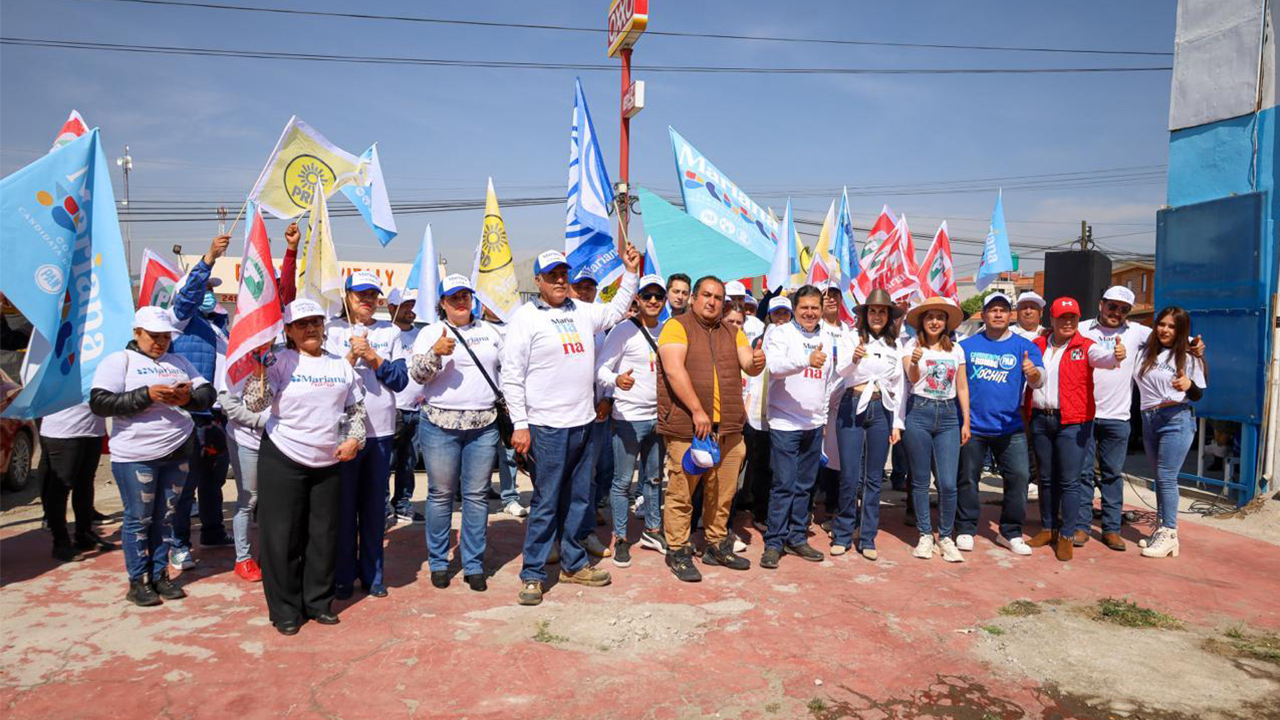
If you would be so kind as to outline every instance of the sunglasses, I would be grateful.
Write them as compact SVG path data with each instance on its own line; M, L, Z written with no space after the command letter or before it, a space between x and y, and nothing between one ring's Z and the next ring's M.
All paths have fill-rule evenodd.
M1126 314L1131 311L1131 307L1125 304L1113 302L1108 302L1104 304L1104 308L1109 312L1122 314Z
M666 296L666 292L652 291L639 293L639 298L645 301L664 300Z

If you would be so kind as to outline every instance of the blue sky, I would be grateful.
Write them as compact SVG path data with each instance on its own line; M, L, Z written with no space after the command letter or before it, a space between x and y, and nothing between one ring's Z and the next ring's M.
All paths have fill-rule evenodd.
M581 75L613 180L618 178L618 72L417 67L146 55L7 46L0 47L0 173L7 175L42 154L72 107L101 129L109 158L128 144L134 159L131 198L237 205L251 186L287 119L295 114L355 155L377 140L391 200L482 199L489 175L503 198L564 195L574 75ZM927 183L1165 165L1170 72L1045 75L751 75L638 73L648 84L648 106L632 123L631 181L668 195L678 191L667 126L673 126L761 204L782 210L788 193L805 193L795 203L800 216L819 220L842 186L916 186ZM5 37L339 54L606 63L603 35L293 16L72 0L2 1L0 19ZM1039 46L1172 52L1176 5L1166 1L1050 3L1000 2L652 2L649 29L907 42ZM635 49L636 64L891 68L1168 66L1173 58L1019 53L778 43L644 36ZM1004 199L1012 243L1045 246L1071 239L1088 218L1103 246L1153 253L1155 211L1165 202L1164 180L1158 177L1110 187L1006 189ZM468 267L481 227L481 210L397 216L401 235L384 250L358 219L334 221L340 256L354 260L411 261L427 221L451 269ZM920 194L899 192L852 196L855 225L868 225L883 203L910 217L921 260L938 222L947 218L953 237L981 238L995 198L994 183L975 192ZM607 1L546 3L305 3L309 9L510 22L604 27ZM563 245L563 204L503 210L516 257ZM133 224L134 263L145 246L165 253L174 242L201 253L216 230L215 222ZM976 267L976 246L957 244L955 262L962 272ZM1025 269L1039 267L1038 254L1024 251ZM267 222L277 242L284 225ZM817 227L800 226L811 244ZM304 7L263 0L270 7Z

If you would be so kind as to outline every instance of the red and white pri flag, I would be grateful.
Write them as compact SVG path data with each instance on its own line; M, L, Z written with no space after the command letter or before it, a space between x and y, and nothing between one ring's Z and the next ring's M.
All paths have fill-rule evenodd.
M947 223L943 220L934 238L919 274L919 282L922 295L926 298L940 296L948 298L958 303L959 299L952 258L951 248L947 231Z
M260 211L255 205L252 220L247 229L237 300L236 319L231 329L227 350L227 372L229 384L239 383L252 372L257 360L254 353L263 346L271 344L283 329L282 313L267 234Z
M154 306L164 308L171 307L181 273L178 268L149 249L144 249L140 272L141 282L137 306Z

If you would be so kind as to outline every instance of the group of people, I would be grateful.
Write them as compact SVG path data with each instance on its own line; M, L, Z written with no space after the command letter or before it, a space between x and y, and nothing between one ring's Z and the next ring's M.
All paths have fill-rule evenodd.
M533 267L537 293L504 323L478 302L468 277L450 274L441 281L437 317L417 318L413 291L392 290L385 299L390 321L375 318L385 288L373 273L352 273L337 316L313 299L298 298L294 277L299 232L290 225L279 286L285 328L279 343L256 351L248 377L230 382L226 366L227 314L217 306L211 270L230 240L221 235L189 273L171 309L140 307L131 342L99 364L88 402L44 419L45 509L58 560L76 560L85 549L113 547L92 531L92 481L109 417L111 468L124 504L122 539L131 602L144 607L184 597L176 572L193 566L190 519L197 499L201 546L235 545L237 576L263 584L270 620L281 634L294 635L303 623L337 624L333 603L356 592L385 597L383 547L388 518L424 522L431 583L446 589L454 507L462 506L457 551L465 583L475 592L487 589L486 537L491 476L498 469L503 510L526 521L518 603L538 605L554 565L560 582L599 587L612 581L599 559L627 568L635 544L661 554L676 579L698 582L700 564L747 571L746 544L729 522L734 511L748 511L763 539L760 567L775 569L786 555L817 562L825 555L807 541L824 494L832 556L854 552L874 562L886 465L908 477L908 521L920 532L912 555L961 563L979 535L979 479L992 460L1004 485L996 544L1020 556L1046 546L1063 562L1090 539L1093 487L1102 490L1101 544L1125 551L1119 532L1131 392L1138 388L1145 447L1155 470L1160 523L1140 545L1143 557L1177 556L1178 475L1195 431L1191 405L1208 385L1203 344L1180 307L1161 309L1152 329L1127 320L1134 294L1120 285L1105 291L1096 318L1084 323L1077 299L991 293L983 298L981 332L961 339L962 310L947 297L901 302L879 288L853 308L839 288L808 285L756 299L739 281L639 274L642 258L629 244L621 255L626 270L611 299L596 303L596 280L553 249L539 254ZM1024 538L1028 487L1038 467L1040 529ZM230 463L238 493L229 534L223 521L221 492ZM414 469L420 456L429 481L424 516L413 511ZM529 474L534 492L526 509L515 489L517 467ZM76 516L74 541L65 520L68 496ZM936 529L929 492L937 484ZM257 519L256 559L250 530Z

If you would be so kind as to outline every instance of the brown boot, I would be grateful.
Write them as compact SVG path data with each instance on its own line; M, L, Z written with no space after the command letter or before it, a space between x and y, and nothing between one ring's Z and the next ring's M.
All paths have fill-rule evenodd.
M1055 556L1060 561L1070 561L1073 557L1073 543L1071 537L1063 535L1058 538L1055 547Z
M1082 529L1075 532L1072 539L1073 545L1076 547L1083 547L1090 539L1088 531Z
M1042 547L1056 542L1057 538L1057 533L1047 529L1043 529L1033 536L1027 542L1030 547Z
M1119 533L1109 532L1104 532L1101 537L1101 542L1110 549L1117 551L1126 551L1126 546Z

